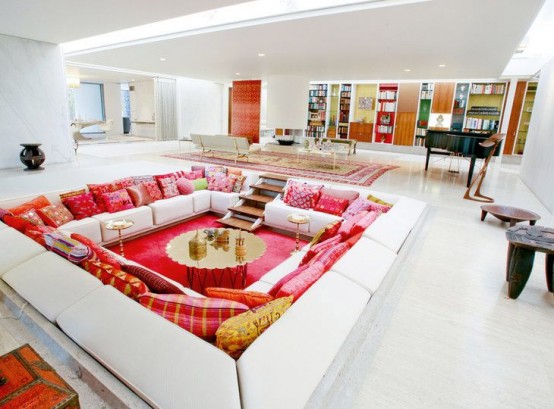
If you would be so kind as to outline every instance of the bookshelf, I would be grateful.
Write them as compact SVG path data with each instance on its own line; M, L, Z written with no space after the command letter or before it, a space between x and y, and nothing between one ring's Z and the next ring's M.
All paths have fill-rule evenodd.
M416 124L416 131L415 146L423 146L427 130L429 126L429 119L431 111L431 107L433 95L434 87L434 83L425 82L421 84L419 100L417 123Z
M341 84L340 89L340 95L338 115L338 119L337 137L344 139L348 138L348 130L350 115L352 84Z
M455 131L462 131L464 127L464 120L468 99L470 84L468 83L458 83L456 86L452 111L452 120L450 130Z
M339 107L339 98L340 86L337 84L331 84L330 87L329 100L329 104L327 128L326 134L328 138L333 138L337 137L337 114Z
M528 130L534 104L537 88L538 82L530 82L527 84L527 88L524 99L518 129L514 153L519 155L523 154Z
M311 84L309 90L308 113L308 127L306 136L311 137L325 137L326 112L327 110L328 84Z
M463 127L465 131L498 131L505 93L506 83L472 83L470 89L467 111Z
M374 126L375 135L374 142L379 143L392 143L393 139L397 98L398 94L398 84L392 83L384 83L379 85L377 97L376 119L375 128Z

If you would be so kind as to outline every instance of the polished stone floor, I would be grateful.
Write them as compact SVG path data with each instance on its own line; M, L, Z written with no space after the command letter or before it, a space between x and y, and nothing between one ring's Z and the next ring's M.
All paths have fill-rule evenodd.
M531 278L518 300L509 300L504 279L507 244L504 233L508 226L490 215L484 222L480 221L480 203L463 200L468 163L462 160L458 174L448 172L448 162L434 159L429 171L424 171L425 156L382 152L359 149L355 159L400 166L378 179L372 186L374 190L405 195L426 201L430 209L425 225L415 243L409 262L404 265L398 282L400 295L390 306L391 313L371 365L365 370L360 392L353 399L354 408L545 408L554 406L554 355L551 351L554 340L554 297L546 290L543 254L537 254ZM109 180L139 169L145 173L176 169L185 165L184 161L165 158L159 154L189 148L171 142L140 142L81 146L73 164L46 164L44 172L32 173L16 169L0 171L0 199L48 190L71 188L86 182ZM541 215L538 225L554 226L554 218L528 189L519 177L519 165L498 163L492 164L482 190L484 194L494 197L497 203L526 208ZM10 349L18 342L10 335L12 320L0 320L0 354ZM291 149L269 143L263 149Z

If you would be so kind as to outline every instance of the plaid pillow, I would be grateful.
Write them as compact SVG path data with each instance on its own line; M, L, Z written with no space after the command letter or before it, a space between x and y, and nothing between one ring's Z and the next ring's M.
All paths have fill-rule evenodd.
M160 294L146 293L140 297L139 302L147 308L197 336L204 339L211 341L215 340L215 334L220 325L229 318L249 310L247 306L238 302L212 298L205 298L193 297L182 294Z
M85 270L100 280L103 284L112 286L128 297L136 300L142 295L149 292L149 290L145 283L134 276L117 269L110 265L99 261L91 261L87 260L82 264Z
M292 296L295 303L326 271L323 264L320 262L315 262L308 267L307 269L297 276L285 283L276 295L277 298Z

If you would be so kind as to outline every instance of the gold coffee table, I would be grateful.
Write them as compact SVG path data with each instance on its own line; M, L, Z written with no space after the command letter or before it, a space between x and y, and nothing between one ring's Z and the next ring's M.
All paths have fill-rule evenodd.
M125 219L120 219L118 220L110 220L105 223L106 229L111 230L117 230L118 234L118 238L120 251L120 255L124 258L124 250L122 238L122 230L124 230L131 227L135 224L133 220Z
M194 282L198 283L197 287L203 292L206 282L213 281L215 285L219 287L226 283L224 278L228 277L232 288L244 288L247 271L247 264L264 255L266 248L266 244L262 239L249 232L233 229L221 229L203 229L193 230L182 234L170 240L166 247L166 253L170 259L186 267L187 279L192 289ZM197 238L205 241L205 250L197 251ZM216 232L208 238L204 230L211 230ZM220 238L228 234L228 241ZM243 246L236 246L243 239ZM192 239L194 243L192 248L190 244Z

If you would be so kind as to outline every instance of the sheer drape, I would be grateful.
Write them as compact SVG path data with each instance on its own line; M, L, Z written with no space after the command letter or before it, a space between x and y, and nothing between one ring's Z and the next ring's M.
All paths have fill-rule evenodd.
M157 78L155 80L155 109L156 115L155 122L156 136L157 140L175 140L178 138L177 129L176 104L176 83L175 79Z

